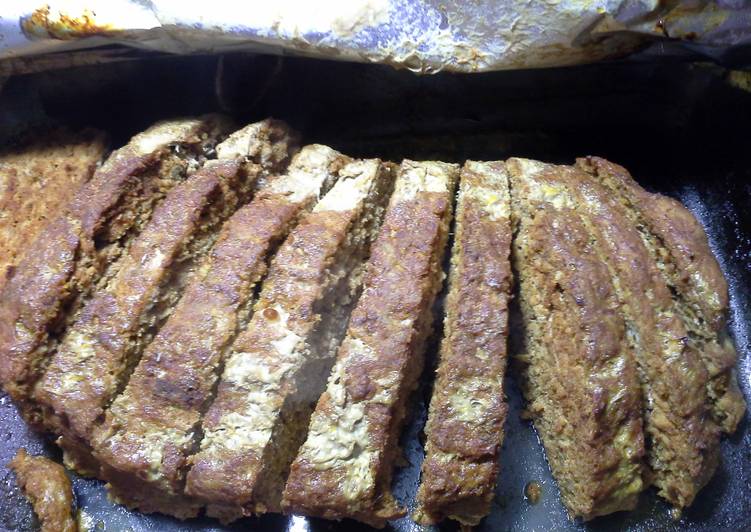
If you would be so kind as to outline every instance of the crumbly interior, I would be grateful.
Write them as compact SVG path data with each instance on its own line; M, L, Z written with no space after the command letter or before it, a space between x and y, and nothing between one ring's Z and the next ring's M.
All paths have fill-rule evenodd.
M42 532L74 532L79 529L72 515L74 502L71 483L61 465L43 456L29 456L25 449L21 448L9 465L16 475L17 482L31 503L40 523Z
M342 334L352 297L359 284L352 279L362 260L382 208L389 177L378 161L351 163L342 168L334 186L301 221L275 255L249 325L235 341L224 368L217 396L204 419L200 453L192 458L194 466L188 477L188 490L209 502L208 513L229 521L251 512L279 511L279 497L289 464L304 433L311 406L317 398L331 362L332 351ZM229 498L226 493L231 484L240 484Z
M360 205L355 206L358 212L348 230L345 241L329 264L329 270L323 277L321 298L313 304L314 313L321 317L307 340L307 359L296 373L295 393L286 398L262 462L264 466L263 480L255 494L256 506L260 504L273 511L280 511L282 494L291 463L307 435L307 428L316 401L323 391L335 358L336 350L344 336L349 315L360 294L362 278L370 243L375 239L393 183L387 168L380 168L381 175L376 176L373 190ZM331 201L331 195L324 197L314 212L324 212L328 210L347 210L347 205L344 196L350 195L345 190L337 191L337 199ZM356 180L350 179L341 182L348 184Z
M441 263L451 214L451 197L457 172L455 166L441 163L404 161L378 237L374 244L364 282L364 290L350 319L347 335L340 348L324 394L319 399L310 424L307 438L293 463L284 493L283 506L286 511L337 519L348 517L382 527L386 520L403 514L390 491L393 468L398 452L398 439L407 410L406 406L422 367L424 343L432 324L431 305L442 283Z
M143 355L122 395L113 403L100 430L95 434L95 453L102 462L104 475L110 483L110 491L122 502L143 511L161 511L188 517L196 514L201 505L183 494L185 478L189 468L188 458L195 453L204 435L200 421L217 393L216 384L223 367L225 352L250 315L248 308L254 296L254 288L266 272L266 259L277 241L285 236L303 212L311 208L320 189L331 180L332 167L343 157L332 150L322 151L314 147L303 149L302 154L316 153L321 155L309 173L308 194L295 196L293 187L301 178L290 179L288 174L270 180L256 195L251 203L236 213L225 226L209 260L200 267L177 306ZM146 484L140 493L134 493L130 487L141 479Z
M220 134L220 130L213 130L213 121L207 121L186 125L175 122L174 129L182 135L170 139L176 142L172 148L163 142L147 143L153 152L139 151L138 146L165 128L159 125L135 137L129 144L113 153L92 179L79 190L63 214L51 221L27 252L16 273L0 294L3 309L0 348L14 353L13 358L4 361L0 368L5 389L18 400L26 400L34 383L44 370L63 330L77 320L80 311L95 290L102 288L115 276L121 263L117 260L147 223L155 206L173 186L184 178L192 160L200 156L207 139ZM31 405L25 414L38 424L38 414Z

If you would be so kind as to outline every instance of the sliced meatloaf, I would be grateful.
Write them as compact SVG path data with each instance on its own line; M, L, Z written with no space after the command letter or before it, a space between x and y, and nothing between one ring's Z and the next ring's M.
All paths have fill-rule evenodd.
M307 437L292 465L283 496L283 508L288 512L334 519L353 518L375 526L383 526L387 520L405 514L392 496L390 484L398 452L398 439L407 411L407 402L422 370L425 341L432 327L432 305L444 279L441 265L451 217L453 193L459 168L447 163L403 161L384 221L372 251L364 281L363 292L351 316L346 336L340 348L325 391L319 400L309 426Z
M225 224L215 245L189 285L174 311L144 353L124 391L114 402L92 437L95 457L101 462L101 474L109 483L110 492L118 502L145 512L158 511L183 518L196 515L202 504L182 494L188 459L200 441L200 419L212 400L225 355L236 334L243 330L250 318L254 289L266 272L268 255L295 224L301 214L312 208L321 193L329 189L337 179L339 171L350 159L324 146L313 145L305 148L295 156L286 174L277 178L271 178L248 205L242 208Z
M281 494L290 464L305 437L311 412L323 389L345 329L351 306L359 292L362 268L371 241L376 235L393 182L391 168L377 160L354 161L341 169L337 183L291 233L274 258L251 321L234 343L227 359L216 399L203 420L200 451L191 458L192 468L187 477L187 491L208 503L208 513L227 521L251 514L280 510Z
M63 214L52 220L31 244L15 273L0 292L0 381L12 398L21 401L27 399L33 385L43 371L61 332L76 319L78 312L97 285L108 282L117 270L118 258L148 221L154 208L172 187L183 180L188 172L196 169L227 129L226 120L214 115L196 119L185 119L163 122L134 137L126 146L114 152L72 199Z
M549 186L547 178L554 182L557 167L523 159L510 159L507 163L510 180L515 235L512 258L519 282L519 305L521 313L521 352L517 357L522 363L523 390L528 402L528 410L542 439L551 468L560 489L562 499L572 515L586 519L620 510L633 508L644 485L642 477L642 458L644 451L640 386L634 346L630 340L617 290L607 265L602 261L596 241L576 208L573 196L563 186Z
M66 453L66 464L82 473L95 474L98 466L88 455L87 443L94 424L100 421L112 398L124 387L144 348L171 312L196 267L215 241L219 227L235 210L249 198L257 180L264 174L281 170L288 156L284 150L272 151L276 156L263 161L259 153L271 150L258 145L270 142L274 127L282 144L286 144L290 134L282 132L283 126L265 121L242 129L217 146L218 159L210 161L169 192L163 202L157 206L151 219L121 259L116 275L104 286L94 293L83 309L80 318L70 327L53 356L42 379L35 385L34 398L43 405L44 425L64 436L58 441ZM229 143L231 147L244 146L245 152L226 148Z
M490 510L499 469L498 452L503 441L506 406L503 383L506 367L508 324L508 306L512 285L510 258L511 234L508 179L503 162L484 163L468 161L462 170L457 203L450 271L450 287L445 303L444 333L425 433L427 438L415 516L422 524L434 524L445 518L457 520L463 525L476 525Z
M639 230L643 241L675 297L676 307L688 331L688 343L699 353L708 373L707 391L713 417L725 433L733 433L747 408L738 386L735 371L737 355L732 341L727 333L728 297L727 283L711 250L703 228L690 211L677 201L668 197L647 192L636 183L625 169L604 159L592 157L578 161L577 165L595 177L612 192L625 207L631 221Z

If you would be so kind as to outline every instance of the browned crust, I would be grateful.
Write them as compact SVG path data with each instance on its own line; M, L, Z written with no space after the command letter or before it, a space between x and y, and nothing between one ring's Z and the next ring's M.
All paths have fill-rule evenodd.
M644 452L639 384L633 348L627 340L626 327L609 271L598 255L592 236L580 217L570 208L555 208L549 203L536 200L543 177L532 178L513 158L507 164L510 173L515 222L518 226L513 258L520 280L520 303L526 331L526 355L519 357L525 364L523 388L533 417L546 449L547 457L558 483L563 501L573 516L592 517L634 507L643 485L641 459ZM545 176L556 182L556 168L545 164Z
M317 328L326 317L321 314L336 311L324 306L338 288L347 292L338 294L341 299L330 302L338 307L350 308L347 300L357 288L356 271L364 259L371 237L377 229L392 180L390 168L377 161L364 161L363 165L368 177L368 190L360 200L352 201L349 210L316 210L305 217L289 236L275 257L250 323L234 342L216 398L203 420L203 439L200 452L190 458L193 465L187 477L187 492L210 503L207 513L229 521L255 512L280 511L281 491L288 467L305 436L309 415L320 394L334 354L332 345L315 346L316 334L324 333ZM242 439L233 429L240 433L251 430L269 438L258 446L249 440L229 448L224 444L228 439ZM298 337L293 352L284 355L276 345L292 333ZM234 413L249 421L238 426L224 420ZM282 375L278 381L257 379L257 374ZM236 365L254 367L254 372L235 372ZM259 426L253 424L262 419L271 425ZM333 329L344 332L343 326L328 324ZM329 194L339 195L336 184ZM345 185L346 178L338 182Z
M708 377L698 353L686 342L687 330L677 314L669 289L636 230L621 207L606 190L583 173L568 171L568 176L584 197L590 198L590 214L591 226L618 280L627 318L638 336L637 358L642 372L642 385L645 392L645 427L650 444L649 461L654 473L654 481L663 496L677 506L688 506L713 474L719 461L719 434L708 413L705 388Z
M15 472L18 485L32 504L34 510L40 522L42 532L75 532L79 529L72 514L74 500L72 486L62 466L42 456L31 456L23 449L19 449L13 460L9 463L9 467Z
M13 275L14 267L28 245L42 231L48 220L56 218L68 204L78 189L91 178L107 150L107 139L105 133L90 129L75 133L61 128L29 136L17 146L0 154L0 289L5 284L6 278Z
M426 456L423 462L416 515L422 524L433 524L450 517L466 525L475 525L489 513L499 467L497 454L503 440L503 429L507 408L504 398L503 381L506 367L508 308L512 278L510 262L511 229L508 215L510 208L504 164L498 162L479 173L465 166L462 173L457 211L449 293L447 297L444 333L426 430ZM495 219L485 208L490 203L500 204L505 215ZM472 401L471 415L458 409L461 398ZM487 197L493 189L497 195L497 200ZM493 172L496 176L488 176L483 172Z
M331 395L332 378L343 386L348 406L364 403L362 423L367 425L367 440L359 452L372 454L366 466L369 479L364 489L353 493L348 491L346 464L318 467L311 460L307 449L311 435L293 463L284 493L283 504L285 511L332 519L353 518L375 526L384 526L385 521L405 514L393 498L390 489L391 478L398 449L398 437L405 417L407 400L416 383L422 368L424 342L432 323L431 306L441 283L441 259L447 236L451 210L452 177L448 183L448 192L417 192L414 198L403 200L395 195L387 211L383 225L373 248L364 282L364 291L351 317L346 338L339 350L338 359L327 390L319 400L309 430L314 431L319 420L334 420L340 399ZM366 345L374 356L360 356L355 344ZM392 398L380 402L368 401L380 393L392 394ZM446 171L453 175L455 170L450 167Z
M647 241L655 259L660 263L667 282L677 293L678 307L689 330L691 343L699 353L710 377L707 386L712 415L724 432L733 433L745 413L746 405L734 373L737 357L736 351L725 329L728 311L728 296L727 285L721 270L710 248L706 234L692 213L676 200L657 194L648 193L638 185L624 168L597 157L577 160L578 166L596 177L605 185L614 190L633 215L634 222L644 229Z
M589 495L589 505L574 512L587 518L634 507L642 484L640 474L644 446L639 401L639 388L632 356L623 357L623 367L617 367L620 354L629 352L624 340L625 328L616 306L612 284L606 270L590 252L581 252L587 248L588 234L574 217L561 216L558 223L553 223L550 217L541 216L532 229L540 236L532 250L545 258L548 276L564 271L560 281L547 284L545 298L555 309L546 334L555 356L561 358L562 353L572 356L571 360L559 362L561 371L558 381L537 383L552 388L547 392L564 406L562 411L572 415L568 420L552 419L547 433L554 437L557 423L571 423L575 432L583 437L583 446L568 456L558 456L557 460L569 460L582 469L579 481L569 487ZM620 428L629 441L630 453L614 446ZM623 401L610 411L608 403L623 395ZM625 463L630 473L621 479L618 470ZM529 409L539 415L534 401Z
M700 224L689 210L676 200L659 194L649 193L636 183L625 168L598 157L577 160L577 166L597 177L603 178L603 184L607 185L609 180L618 186L618 191L627 196L629 205L638 210L640 215L649 223L649 227L662 241L667 249L671 253L669 259L676 262L676 272L681 290L690 297L693 304L700 306L712 328L718 330L724 327L727 318L728 298L727 284L720 268L710 248L706 234ZM691 277L695 275L701 276L704 286L692 282Z
M108 160L75 196L65 213L51 222L30 246L13 277L8 280L0 295L0 377L6 391L16 400L26 399L33 384L43 370L56 333L74 318L85 295L122 251L128 238L145 224L154 205L177 180L173 177L187 169L188 163L173 156L166 145L162 144L153 151L144 153L129 144L112 154ZM213 120L203 120L181 143L186 150L199 152L207 138L216 137L220 131Z
M240 162L226 161L200 170L185 182L174 188L156 209L150 222L129 249L117 274L105 288L95 293L54 354L45 374L35 387L34 398L53 409L44 424L59 432L64 428L68 438L88 438L91 428L122 384L123 373L134 364L132 358L138 355L139 347L150 340L149 329L156 323L144 323L145 314L158 299L160 287L169 276L174 263L197 230L208 205L220 202L231 212L233 199L222 194L223 182L233 181L239 170Z
M199 276L189 287L168 321L145 352L126 389L107 413L104 425L94 434L95 455L102 461L102 474L110 483L110 489L119 501L145 512L159 511L183 518L195 515L201 505L182 499L182 483L186 466L185 461L193 446L191 431L198 429L202 409L210 397L217 378L216 371L225 348L233 338L243 317L239 312L252 295L252 289L266 270L265 257L273 243L287 232L303 205L289 202L276 195L266 196L261 194L249 205L238 211L228 222ZM139 452L144 444L143 434L180 434L182 442L166 437L160 449L162 459L152 462Z

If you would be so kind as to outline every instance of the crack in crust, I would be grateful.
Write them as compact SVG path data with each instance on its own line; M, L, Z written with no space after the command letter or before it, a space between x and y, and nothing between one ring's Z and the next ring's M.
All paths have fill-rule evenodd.
M631 222L639 229L644 242L674 293L678 310L689 331L688 341L700 355L710 378L706 385L713 418L727 434L733 433L745 413L746 405L735 375L737 352L726 330L728 310L728 298L727 283L711 250L704 230L690 211L676 200L657 194L648 193L635 182L624 168L599 158L591 157L577 160L577 166L590 174L615 193L630 215Z

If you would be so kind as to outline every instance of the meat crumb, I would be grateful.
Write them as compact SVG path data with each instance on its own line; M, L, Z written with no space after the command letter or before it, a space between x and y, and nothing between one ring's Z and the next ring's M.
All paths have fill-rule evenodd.
M62 466L42 456L30 456L25 449L21 448L8 466L16 473L18 485L31 503L41 525L42 532L76 532L78 528L72 514L73 500L72 485Z

